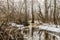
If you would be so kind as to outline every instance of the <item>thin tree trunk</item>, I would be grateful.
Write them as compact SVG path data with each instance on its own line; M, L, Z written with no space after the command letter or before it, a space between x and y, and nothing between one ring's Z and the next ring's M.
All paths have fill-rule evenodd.
M47 0L45 0L45 22L48 22L48 9Z
M34 23L34 18L33 7L33 0L32 1L32 23Z
M48 32L46 30L45 35L45 40L49 40Z
M38 16L39 16L42 22L45 22L44 17L41 11L40 2L38 6L39 6L39 12Z
M25 26L29 25L28 24L28 20L27 13L27 0L24 0L25 4Z
M9 14L9 1L7 0L7 9L8 9L7 13ZM7 20L8 22L8 17Z
M55 36L53 36L53 40L55 40Z
M54 24L57 24L56 17L56 0L54 0L54 11L53 15L54 19Z

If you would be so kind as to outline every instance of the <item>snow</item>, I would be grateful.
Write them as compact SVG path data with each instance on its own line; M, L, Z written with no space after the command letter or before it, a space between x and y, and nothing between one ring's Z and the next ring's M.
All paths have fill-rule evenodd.
M60 28L60 25L56 25L51 23L50 24L46 23L42 23L42 25L50 27L55 27Z
M60 28L58 28L51 26L51 27L48 25L40 25L39 28L41 30L45 30L53 32L60 33Z
M38 32L34 32L33 35L33 40L39 40L39 36Z
M55 28L57 27L55 26L60 27L60 25L48 24L49 23L44 23L41 25L36 27L39 27L40 30L45 30L50 32L47 34L54 36L55 36L59 39L57 40L60 40L60 36L53 33L49 33L52 32L60 33L60 28ZM33 32L33 36L34 37L29 36L25 37L27 36L23 37L26 38L28 40L32 40L32 37L33 39L34 40L39 40L39 37L38 31L34 31L36 32ZM17 27L18 29L22 29L25 28L24 25L22 25L14 23L10 23L11 25ZM31 35L32 29L31 31L32 25L31 23L31 25L27 27L31 28L29 29L30 31L29 35ZM43 35L39 35L41 36L41 40L42 40L46 39L44 37L44 33L41 34ZM12 37L11 35L12 39L14 38Z
M10 26L17 27L19 29L23 29L24 27L24 25L13 23L8 23L12 25Z
M16 26L16 23L8 23L11 24L12 26Z
M43 23L44 26L53 27L59 26L54 24Z
M48 31L48 34L52 36L55 36L56 38L56 40L60 40L60 35L59 37L60 31L60 25L56 25L52 24L43 23L43 25L38 26L40 30L44 30ZM55 34L56 33L58 34Z

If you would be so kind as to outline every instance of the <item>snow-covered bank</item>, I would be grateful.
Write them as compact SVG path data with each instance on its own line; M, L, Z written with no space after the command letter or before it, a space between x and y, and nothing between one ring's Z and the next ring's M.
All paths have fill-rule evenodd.
M60 36L56 34L55 33L60 33L60 28L56 28L56 25L50 24L52 25L43 23L42 25L38 25L38 26L31 24L27 27L30 27L28 28L29 32L27 32L27 34L22 33L24 34L24 38L27 40L39 40L41 37L41 40L45 40L45 33L44 35L45 32L44 31L49 31L48 34L53 37L54 35L57 39L55 40L59 39L57 40L60 40ZM27 28L23 25L18 24L14 23L11 23L12 26L14 27L14 26L18 28L18 30L22 28L21 32L22 31L24 31L24 28ZM35 28L38 28L37 32L36 29L33 33L33 36L31 36L32 30L33 25ZM41 36L39 32L41 30L45 30L43 31L42 32ZM52 33L53 31L54 33ZM52 37L51 39L53 39ZM26 31L26 30L25 29L25 31ZM50 32L51 32L51 33L50 34Z
M39 28L41 30L45 30L53 32L60 33L60 28L51 27L42 25L40 25Z
M21 29L25 28L24 25L13 23L9 23L11 26L16 27L19 29Z

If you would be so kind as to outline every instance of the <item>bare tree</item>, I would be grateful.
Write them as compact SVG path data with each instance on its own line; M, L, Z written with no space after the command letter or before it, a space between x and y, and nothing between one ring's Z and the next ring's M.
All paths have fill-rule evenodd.
M54 11L53 15L54 19L54 24L57 24L56 17L56 0L54 0Z
M41 10L40 4L40 2L38 6L39 8L39 12L38 16L39 16L41 21L44 22L45 22L43 14Z
M27 0L24 0L25 4L25 25L27 26L28 25L28 21L27 12Z
M48 0L45 0L45 22L48 22L48 6L47 3L48 5Z
M33 0L32 1L32 23L34 23L34 18L33 7Z

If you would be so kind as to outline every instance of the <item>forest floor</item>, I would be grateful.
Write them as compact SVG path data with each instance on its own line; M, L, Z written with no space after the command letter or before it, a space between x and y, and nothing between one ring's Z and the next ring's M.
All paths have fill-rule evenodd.
M15 40L19 38L21 36L22 37L20 34L21 32L24 37L22 39L24 38L24 40L45 40L45 35L46 35L44 31L48 31L48 37L50 38L47 38L53 40L53 38L51 37L55 36L56 37L55 40L60 40L60 35L54 34L56 33L60 34L60 25L56 25L52 24L44 23L39 24L39 22L35 21L35 23L31 23L31 21L29 21L30 23L30 25L25 27L26 26L14 23L10 23L9 27L4 27L3 25L2 30L2 32L0 32L0 38L5 40L6 40L10 37L12 38L10 39L15 39ZM33 32L32 28L33 26L34 30ZM44 30L42 31L40 33L40 30ZM57 27L57 28L56 29L56 27ZM20 30L21 30L21 31L20 32ZM2 33L2 34L1 35L1 33ZM8 35L8 36L7 37L7 35ZM18 35L20 36L17 36ZM1 37L2 37L3 38L1 38Z

